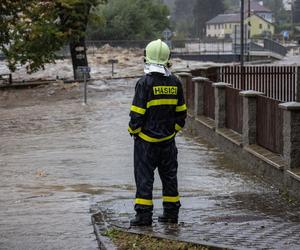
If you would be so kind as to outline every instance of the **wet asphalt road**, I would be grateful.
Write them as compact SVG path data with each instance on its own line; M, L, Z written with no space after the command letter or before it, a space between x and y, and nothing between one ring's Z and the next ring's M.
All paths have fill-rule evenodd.
M94 89L90 95L88 106L83 106L81 100L66 93L66 98L53 101L42 100L26 105L22 104L0 109L0 142L0 249L98 249L90 219L91 212L106 211L116 223L122 222L126 226L129 218L133 213L133 204L134 192L132 139L127 135L128 114L135 81L114 81L97 93ZM204 141L186 136L181 134L177 139L179 154L179 185L183 204L181 215L182 227L171 234L186 240L206 240L220 244L225 244L237 247L256 248L299 249L300 227L299 207L283 199L277 191L257 178L239 170L240 166L229 161L224 154ZM154 192L155 202L155 216L161 211L160 190L160 181L156 175ZM169 233L156 224L154 229L161 233Z

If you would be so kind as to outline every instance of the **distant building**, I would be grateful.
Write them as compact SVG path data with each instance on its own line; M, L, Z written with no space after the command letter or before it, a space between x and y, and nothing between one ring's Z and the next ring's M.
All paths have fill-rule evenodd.
M239 25L240 21L240 15L238 14L219 14L219 15L215 17L207 22L206 23L206 35L209 37L213 37L222 38L229 37L233 34L235 27L235 26Z
M240 25L240 14L220 14L206 23L206 35L209 37L223 38L230 37L232 38L236 28L235 27ZM250 38L262 36L263 37L269 37L273 35L275 30L274 24L266 20L257 14L253 14L249 17L245 18L245 24L250 24L248 31L248 37Z
M273 12L267 7L263 5L263 1L259 1L251 0L250 3L250 15L252 15L254 14L259 16L271 23L274 23L274 19ZM245 8L244 6L245 12L245 16L248 16L249 10L247 2L249 1L245 1Z

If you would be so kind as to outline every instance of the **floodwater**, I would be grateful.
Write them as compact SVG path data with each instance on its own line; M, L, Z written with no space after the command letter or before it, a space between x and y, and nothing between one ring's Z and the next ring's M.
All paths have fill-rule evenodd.
M136 80L109 81L105 86L95 86L89 90L88 106L82 105L82 91L68 90L53 97L52 92L42 96L41 89L19 90L19 94L6 92L5 98L10 97L10 102L1 101L0 115L1 119L0 126L0 249L97 249L97 244L91 223L91 214L100 211L111 211L117 224L119 218L126 224L133 213L134 184L133 169L133 142L127 132L128 114ZM300 226L299 207L282 199L277 191L259 179L239 170L241 166L231 163L222 152L201 139L190 138L182 134L177 139L179 154L179 184L183 207L180 220L188 226L176 232L178 237L193 240L198 237L202 240L216 239L215 243L230 243L236 246L248 246L252 244L242 244L242 240L234 241L234 237L226 236L226 225L230 229L227 233L236 233L241 229L245 230L243 237L255 242L259 237L253 230L259 228L260 236L275 247L274 239L267 236L281 229L288 228L282 234L293 249L299 249L296 243L300 236ZM160 182L156 175L154 192L155 202L155 217L161 210L161 196ZM27 93L22 98L21 92ZM252 233L255 237L246 236ZM204 232L210 233L209 238ZM40 96L35 101L34 96ZM16 99L12 102L11 96Z

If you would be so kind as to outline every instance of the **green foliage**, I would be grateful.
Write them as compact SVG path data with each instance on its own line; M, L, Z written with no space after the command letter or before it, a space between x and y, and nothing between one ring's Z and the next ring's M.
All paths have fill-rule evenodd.
M147 0L110 0L107 5L103 5L96 9L95 13L99 16L103 16L100 25L91 24L88 30L88 35L90 39L105 40L120 40L143 39L151 39L160 36L162 31L169 26L169 21L168 19L169 11L167 7L159 1Z
M230 13L235 12L238 8L239 10L240 2L242 0L224 0L224 5L227 11L228 12ZM248 0L245 0L245 2L246 4Z
M185 36L197 37L201 36L201 37L205 34L204 29L205 31L205 23L210 19L221 13L224 13L225 9L224 2L223 0L192 0L188 1L184 0L176 0L175 5L175 9L174 14L172 20L175 24L177 32L181 34L185 34Z
M191 0L187 1L181 0L176 0L175 3L175 8L174 12L172 16L172 22L176 28L176 36L184 38L184 37L188 37L192 33L194 21L193 9L195 4L196 0Z
M207 21L221 13L225 13L225 7L223 1L224 0L213 0L215 1L207 0L197 0L194 7L194 34L198 37L202 37L205 35L205 31L206 23Z
M35 1L27 1L26 5L21 6L18 12L14 13L14 16L7 17L7 28L5 41L1 42L3 52L6 56L10 70L14 71L16 63L26 64L28 72L31 72L40 68L45 63L53 61L55 57L53 53L48 53L54 49L58 50L61 46L63 40L63 36L58 27L53 21L55 18L53 15L53 5L49 2L36 4Z
M56 52L64 45L71 41L77 40L84 35L88 18L89 10L99 2L96 0L65 0L43 1L29 0L25 1L21 0L14 0L8 1L6 0L1 2L0 7L0 19L1 27L0 48L7 58L8 66L11 71L15 71L17 64L26 65L27 72L31 73L43 68L46 63L54 62L56 58Z
M268 7L273 12L275 20L275 24L278 25L283 23L284 22L288 22L289 20L289 14L284 8L283 1L281 0L264 0L264 5Z

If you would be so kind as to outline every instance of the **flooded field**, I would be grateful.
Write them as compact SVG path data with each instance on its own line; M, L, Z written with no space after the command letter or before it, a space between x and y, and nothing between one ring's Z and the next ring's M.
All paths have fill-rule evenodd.
M133 213L133 201L135 190L133 171L133 143L127 132L128 114L136 80L115 80L103 85L99 84L90 88L87 106L82 105L82 90L77 86L69 87L53 86L0 92L0 142L0 249L97 249L97 244L91 223L91 214L103 210L111 215L111 220L126 226ZM284 246L290 249L300 249L297 243L300 236L300 226L299 207L281 197L276 190L260 180L240 170L241 166L231 163L222 152L204 141L181 134L177 139L179 154L179 185L182 198L182 207L180 220L183 224L175 233L176 237L188 240L209 240L214 242L246 247L264 246L268 244L272 249ZM156 174L154 195L155 199L155 217L161 210L161 184ZM155 223L154 230L167 234L168 232ZM238 234L243 230L243 235Z

